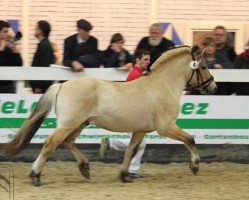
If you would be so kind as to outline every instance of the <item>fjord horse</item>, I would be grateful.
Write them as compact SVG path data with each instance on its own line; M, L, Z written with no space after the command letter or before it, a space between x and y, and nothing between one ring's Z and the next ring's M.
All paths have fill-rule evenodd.
M79 164L80 173L89 180L90 176L89 161L79 150L75 144L75 139L82 131L84 127L90 123L111 131L118 132L133 132L132 137L129 145L126 150L120 174L120 177L123 182L129 182L128 169L131 160L140 144L145 134L154 131L161 135L177 140L182 141L190 152L191 156L190 168L194 174L198 173L200 158L195 146L195 142L191 135L187 133L178 127L175 122L179 113L179 104L182 93L185 86L197 89L204 94L212 94L216 89L216 85L213 78L210 74L203 57L202 52L198 47L192 48L186 46L182 46L170 50L162 54L152 66L149 74L130 82L112 82L86 77L76 79L61 83L57 83L51 86L47 92L41 97L35 109L27 120L22 126L13 140L6 144L4 150L7 155L11 156L17 154L27 146L34 135L53 106L54 106L57 117L57 127L54 131L47 139L44 144L40 154L33 164L30 176L35 186L41 185L40 176L43 167L48 157L55 149L59 144L63 144L75 157Z

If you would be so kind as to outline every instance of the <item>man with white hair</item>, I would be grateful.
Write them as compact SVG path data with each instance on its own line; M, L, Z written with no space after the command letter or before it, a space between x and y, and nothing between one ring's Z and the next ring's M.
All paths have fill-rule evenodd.
M174 47L175 45L172 41L164 37L163 36L163 29L161 24L159 23L155 23L151 25L149 29L149 36L145 37L142 38L138 44L136 48L135 52L139 49L144 49L149 51L151 60L149 67L150 67L161 54L170 48Z

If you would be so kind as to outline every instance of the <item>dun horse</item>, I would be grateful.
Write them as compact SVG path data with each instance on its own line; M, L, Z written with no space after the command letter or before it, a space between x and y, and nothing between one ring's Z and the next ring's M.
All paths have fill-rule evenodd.
M111 131L118 132L133 132L131 142L126 150L120 174L120 177L123 182L129 182L128 169L131 160L140 144L142 139L147 132L157 131L160 135L169 137L176 140L182 141L190 152L191 156L190 168L194 175L198 173L200 158L195 146L195 142L191 135L182 130L175 124L179 111L179 103L182 92L185 86L197 89L204 94L212 94L216 89L216 85L205 63L202 52L199 48L191 48L187 46L182 46L170 50L162 54L153 65L149 74L130 82L114 82L99 80L87 77L81 78L58 84L52 85L49 89L40 99L35 109L27 120L23 125L13 140L5 145L5 153L10 156L17 154L27 146L49 112L54 105L57 117L57 127L45 142L40 154L33 164L30 176L35 186L41 185L40 177L42 169L48 157L55 149L59 144L63 144L75 157L79 164L79 169L81 173L85 178L90 179L89 161L79 150L75 144L75 139L81 132L86 125L90 123Z

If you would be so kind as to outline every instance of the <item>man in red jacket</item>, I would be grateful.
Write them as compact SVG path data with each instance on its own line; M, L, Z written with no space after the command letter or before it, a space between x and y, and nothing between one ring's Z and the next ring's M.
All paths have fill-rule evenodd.
M129 74L126 80L127 81L131 81L140 77L147 68L150 62L150 52L146 50L141 49L141 50L136 51L135 55L136 63L135 65ZM101 160L104 160L106 156L106 152L108 149L112 149L121 151L125 151L130 142L130 139L115 139L103 138L101 142L100 150L99 151L99 155ZM141 159L143 155L146 145L145 140L143 139L140 145L136 154L131 161L131 163L129 167L129 174L130 178L143 178L143 176L139 174L138 175L139 168L140 170Z
M142 74L147 68L150 62L150 58L149 51L141 49L142 50L138 50L135 54L136 63L135 65L129 74L126 80L126 82L129 81L131 81L141 76Z

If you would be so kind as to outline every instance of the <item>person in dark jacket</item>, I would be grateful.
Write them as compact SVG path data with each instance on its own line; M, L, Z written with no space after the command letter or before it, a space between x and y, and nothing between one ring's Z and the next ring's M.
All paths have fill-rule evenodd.
M149 36L142 38L138 44L136 48L135 52L140 49L145 49L149 51L150 53L150 59L151 57L149 68L156 60L161 54L170 48L174 47L175 45L172 41L164 37L163 36L163 31L162 27L160 23L156 23L152 24L149 30Z
M234 63L234 68L237 69L249 69L249 41L248 41L244 48L244 52L237 56ZM234 88L237 95L249 95L249 82L243 83L238 82L240 83L234 83Z
M100 63L99 58L99 54L97 48L98 43L97 39L93 36L90 35L90 31L92 30L93 26L87 20L81 19L77 21L77 23L78 33L72 35L65 39L64 44L63 66L64 65L70 67L76 72L80 72L84 70L84 68L94 68L99 67Z
M51 31L51 27L49 23L46 21L41 20L43 21L38 21L35 30L35 36L38 40L39 41L36 52L35 52L32 63L32 67L49 67L50 65L55 63L55 59L54 54L51 43L50 42L48 38ZM49 87L52 83L52 81L29 81L30 84L34 93L44 93Z
M225 27L220 25L219 25L215 27L213 32L214 34L214 38L216 46L215 57L216 61L221 65L221 69L232 69L233 67L234 60L236 56L236 54L233 47L229 46L227 43L227 32ZM234 83L220 82L217 83L217 88L216 95L230 95L234 93L234 91L233 87Z
M105 68L117 68L122 69L126 71L129 71L133 66L133 59L129 52L128 51L124 49L124 38L120 33L116 33L112 35L111 39L110 44L106 50L102 53L102 61Z
M13 66L22 66L22 59L21 57L18 49L15 42L13 42L7 41L9 30L10 26L8 22L1 20L0 21L0 67ZM0 81L0 93L15 93L15 82L11 81Z

